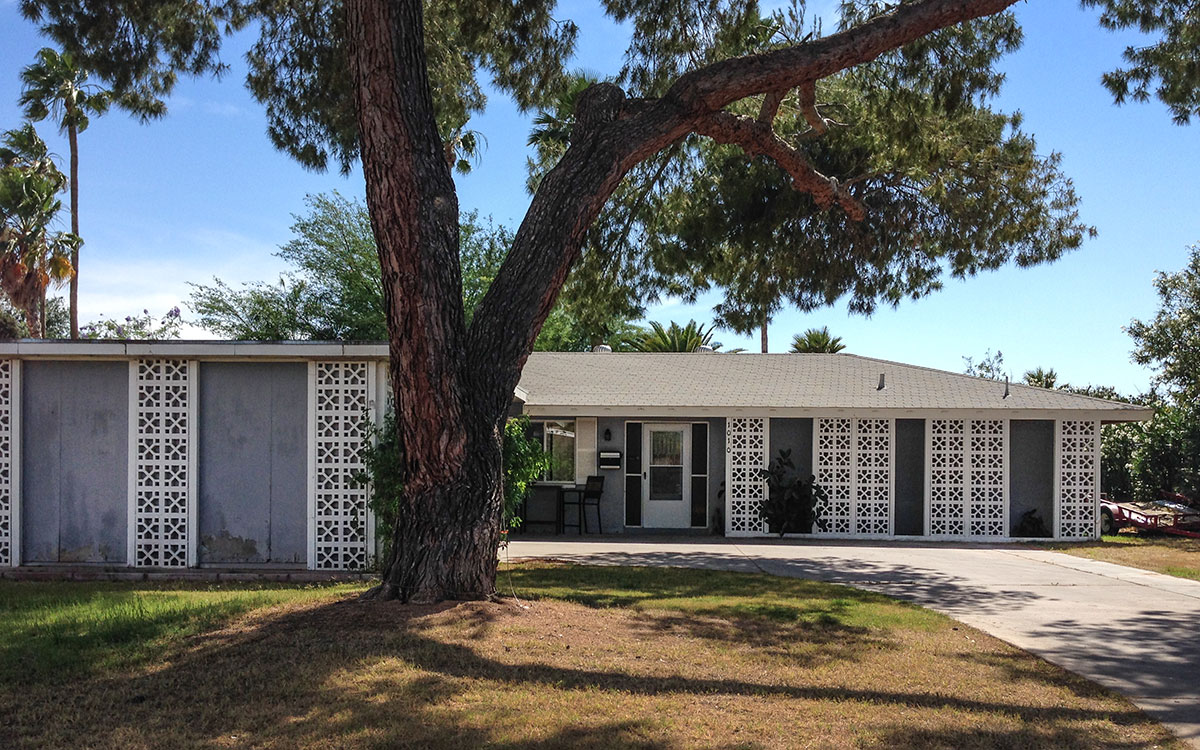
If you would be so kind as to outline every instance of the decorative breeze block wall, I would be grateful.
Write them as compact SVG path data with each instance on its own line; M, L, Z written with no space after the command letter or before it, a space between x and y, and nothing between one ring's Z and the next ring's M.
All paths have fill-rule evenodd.
M747 536L765 533L766 528L758 513L759 504L765 498L766 486L758 471L767 466L767 419L732 417L727 419L726 433L727 451L727 534Z
M194 503L192 490L193 452L191 436L194 420L194 366L185 359L145 359L131 362L132 409L131 428L132 536L130 548L131 564L140 567L185 567L193 562L190 530Z
M1098 514L1097 505L1100 489L1099 473L1100 423L1092 421L1072 421L1064 420L1057 423L1058 465L1056 478L1058 515L1057 534L1059 538L1080 539L1094 539L1098 533Z
M364 442L369 438L373 422L374 364L366 362L325 361L313 363L311 372L310 417L312 424L310 511L310 567L320 570L358 570L366 568L369 562L369 525L372 521L368 512L369 488L355 480L355 475L366 468L361 453Z
M17 365L13 360L3 359L0 363L0 566L9 566L18 564L14 551L16 546L14 537L17 532L16 505L16 455L14 439L15 433L17 401L16 374Z
M929 505L930 535L964 536L1007 536L1007 448L1008 420L958 420L932 419L929 424L930 440Z
M840 418L817 418L815 422L814 461L813 465L816 482L827 492L827 500L816 509L827 534L892 534L892 450L894 423L891 419Z

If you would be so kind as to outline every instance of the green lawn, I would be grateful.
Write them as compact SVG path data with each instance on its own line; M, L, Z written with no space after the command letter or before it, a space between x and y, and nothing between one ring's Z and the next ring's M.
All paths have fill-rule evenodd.
M596 568L529 563L501 572L500 587L518 598L417 607L356 601L361 584L318 587L0 583L0 747L506 748L863 747L998 748L1178 747L1169 734L1120 697L948 618L883 596L826 584L758 575L677 569Z
M1200 580L1200 539L1161 534L1157 535L1147 535L1124 532L1117 535L1105 536L1099 541L1076 543L1038 544L1043 548L1052 549L1076 556L1124 565L1194 580Z

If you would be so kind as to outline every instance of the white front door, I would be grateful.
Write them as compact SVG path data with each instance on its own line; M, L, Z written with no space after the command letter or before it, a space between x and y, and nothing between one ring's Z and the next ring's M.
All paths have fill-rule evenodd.
M643 429L643 464L646 472L642 483L643 505L643 528L686 528L690 526L691 515L690 492L690 437L691 426L687 424L644 424Z

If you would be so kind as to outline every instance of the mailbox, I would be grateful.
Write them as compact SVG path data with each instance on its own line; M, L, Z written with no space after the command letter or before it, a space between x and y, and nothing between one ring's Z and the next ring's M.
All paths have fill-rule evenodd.
M600 451L598 463L600 469L620 469L622 466L622 453L619 451Z

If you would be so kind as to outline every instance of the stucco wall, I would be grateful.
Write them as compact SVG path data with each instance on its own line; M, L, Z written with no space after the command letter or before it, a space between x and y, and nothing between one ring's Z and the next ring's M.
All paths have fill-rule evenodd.
M925 477L925 419L897 419L895 427L895 494L893 528L895 535L922 535L924 531L925 497L924 481Z
M198 419L199 456L198 489L199 563L215 565L277 563L304 566L307 552L307 366L303 363L210 363L200 364Z
M604 491L601 501L601 511L602 527L606 533L618 533L624 530L624 482L625 420L616 418L599 418L597 424L597 451L620 451L622 455L621 468L597 470L605 479ZM605 439L606 430L609 431L610 440Z
M1010 534L1015 536L1024 513L1032 509L1037 511L1046 528L1047 535L1053 535L1054 511L1054 422L1050 420L1011 420L1010 425Z
M129 375L128 362L28 361L23 364L21 401L22 415L22 561L28 563L126 563L128 492L127 468Z

